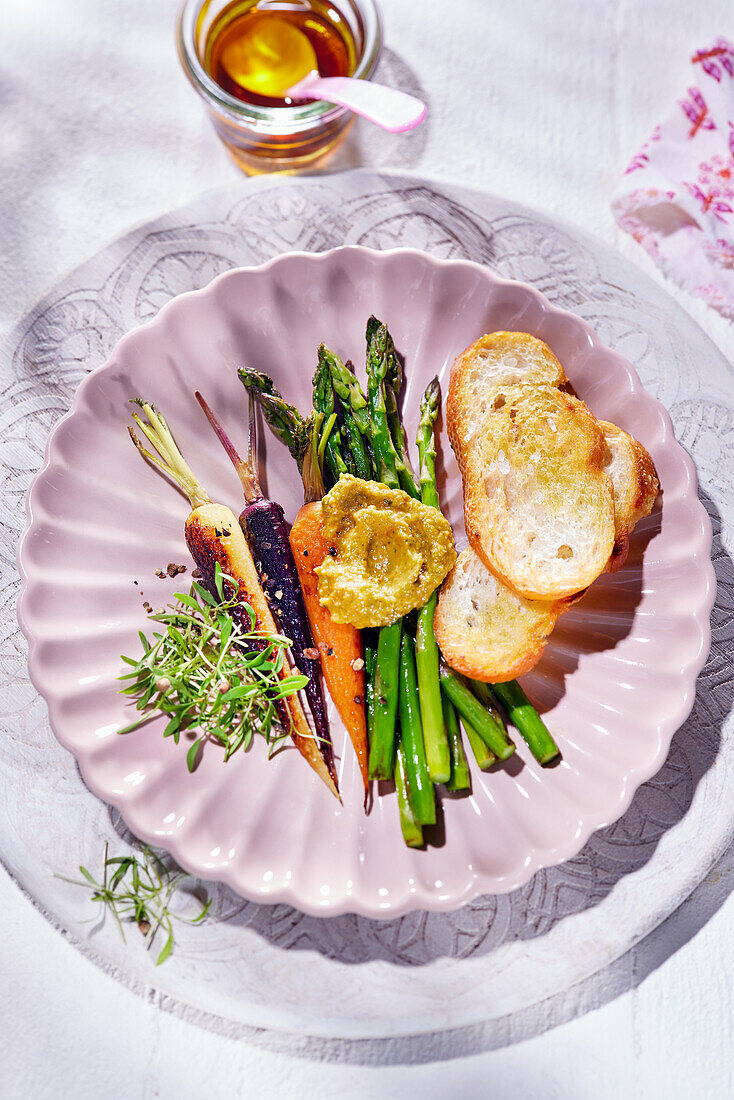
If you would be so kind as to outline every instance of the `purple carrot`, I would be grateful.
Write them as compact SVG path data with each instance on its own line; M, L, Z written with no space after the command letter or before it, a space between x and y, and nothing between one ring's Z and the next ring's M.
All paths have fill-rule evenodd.
M283 509L277 502L265 498L260 487L255 464L256 442L255 408L251 395L249 399L249 423L247 460L240 456L218 420L200 393L196 391L196 398L238 473L244 492L246 504L239 517L240 525L246 538L272 611L282 633L292 640L291 652L298 667L308 678L305 692L313 717L321 755L336 784L333 747L321 682L318 650L314 646L301 588L290 545Z

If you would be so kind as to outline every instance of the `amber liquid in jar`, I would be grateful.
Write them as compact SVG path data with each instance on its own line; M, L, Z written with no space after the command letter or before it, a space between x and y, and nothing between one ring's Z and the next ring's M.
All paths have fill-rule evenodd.
M251 45L274 20L287 22L309 40L320 76L349 76L354 72L356 61L355 45L349 25L337 7L328 0L305 0L288 3L280 0L235 0L215 18L207 36L202 62L214 81L226 92L244 102L263 107L288 106L305 102L300 100L261 94L239 83L237 59L240 50L249 51Z

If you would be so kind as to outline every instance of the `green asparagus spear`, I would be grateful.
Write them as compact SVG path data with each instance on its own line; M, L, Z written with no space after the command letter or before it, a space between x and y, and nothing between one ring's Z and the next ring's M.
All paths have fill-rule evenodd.
M451 672L441 672L441 684L442 688L461 716L485 742L499 760L506 760L515 750L515 746L507 736L506 731L488 712L468 687Z
M372 315L367 321L366 330L366 339L368 350L372 339L376 336L378 329L382 328L382 323L376 316ZM392 384L392 377L390 380L390 384Z
M434 592L418 614L416 633L416 658L423 734L430 777L434 783L446 783L451 775L451 758L441 699L439 676L439 653L433 628L433 620L437 603L437 592ZM416 440L419 456L421 499L424 504L436 508L440 507L435 478L435 455L434 426L439 407L439 382L435 378L429 385L421 401L419 426Z
M421 825L434 824L436 819L435 792L429 776L422 733L413 639L405 631L402 636L400 660L400 679L399 702L401 735L400 742L405 752L405 756L410 804L417 820Z
M322 413L327 420L335 414L334 395L327 358L327 349L321 344L318 353L318 363L313 379L313 404L315 413ZM324 465L329 474L331 481L335 484L344 473L352 472L345 460L340 427L334 422L326 443L324 455Z
M516 681L491 685L491 691L498 699L507 712L510 721L523 736L535 758L543 765L549 763L559 755L559 750L550 733L537 712L528 699L524 691Z
M473 693L485 708L490 716L500 729L505 730L503 717L497 708L496 701L487 684L481 681L465 680ZM481 769L485 770L497 761L496 756L487 747L479 735L469 723L464 721L464 727L478 763Z
M259 402L266 420L276 436L287 446L291 454L298 464L300 471L303 467L304 455L310 444L312 423L311 418L305 419L298 410L284 400L269 376L248 368L242 368L237 371L239 377L245 387Z
M474 756L479 767L483 771L488 769L497 762L497 758L475 730L473 726L465 720L461 721Z
M328 420L322 415L313 412L305 419L294 406L285 402L269 376L247 368L242 368L237 373L248 391L259 403L266 421L274 433L287 447L298 465L303 481L305 502L319 500L326 492L323 476L323 451L335 421L333 416Z
M499 727L504 729L504 720L502 715L498 709L496 700L489 686L485 682L467 679L465 682L473 693L482 704L492 718Z
M331 375L333 388L345 407L350 410L359 430L363 437L369 438L371 431L371 423L367 399L354 373L350 363L345 364L335 355L329 353L328 363Z
M387 331L386 352L386 367L383 385L387 420L396 455L396 469L400 486L403 490L416 499L419 497L412 468L405 435L398 406L399 395L403 380L402 367L395 351L392 338Z
M372 466L367 454L362 438L353 419L348 418L343 421L341 428L350 460L350 472L365 480L370 480Z
M422 503L438 509L440 505L435 472L436 451L435 446L435 424L440 406L440 391L438 379L436 376L428 385L421 401L419 422L416 440L419 456L420 491Z
M370 480L372 476L372 462L367 443L370 433L369 413L366 399L351 369L343 364L340 358L322 345L320 352L329 371L333 391L341 413L340 420L343 436L349 450L356 475L366 480Z
M391 341L385 325L379 324L375 327L372 318L368 324L367 372L368 386L368 399L372 429L372 438L376 469L376 479L393 489L400 488L397 470L398 456L394 446L387 418L384 381L389 364L388 345Z
M451 768L450 777L446 785L448 791L457 791L469 789L471 785L469 769L462 741L459 721L455 709L446 696L443 696L443 709L444 721L449 743L451 759ZM486 748L480 738L480 744Z
M393 774L393 762L395 739L395 726L398 704L398 674L402 628L402 620L379 629L377 653L377 669L375 679L375 730L370 749L369 772L370 778L387 778ZM371 317L367 325L367 365L368 395L374 459L373 477L391 488L399 488L396 466L396 455L387 420L384 397L384 379L388 364L386 355L388 336L386 327Z
M407 846L412 847L420 847L423 843L423 831L410 805L405 754L402 745L398 745L396 756L395 772L394 776L398 802L402 835Z
M284 400L281 394L270 377L263 373L247 367L238 368L238 376L247 389L255 394L265 396L271 396L280 401ZM297 416L301 416L293 406L289 406Z
M374 684L374 728L370 746L369 765L369 778L374 779L388 779L392 777L395 751L395 729L398 706L400 651L402 628L402 619L397 622L381 628L378 635L377 662Z
M451 759L441 702L441 693L439 677L439 654L433 628L433 619L437 602L437 594L435 591L418 614L416 630L416 659L423 735L430 777L434 783L446 783L451 775Z
M375 646L367 641L364 646L365 676L365 704L367 728L369 743L371 744L373 736L375 716L374 695L377 654Z
M394 350L394 343L388 331L387 333L387 358L385 367L384 384L393 390L397 397L402 387L403 379L402 365ZM368 348L371 341L383 324L380 320L373 315L369 318L366 328L366 337Z

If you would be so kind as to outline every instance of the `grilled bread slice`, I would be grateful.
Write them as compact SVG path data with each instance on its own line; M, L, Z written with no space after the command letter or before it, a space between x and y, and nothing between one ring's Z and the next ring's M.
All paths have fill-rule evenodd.
M474 444L464 453L463 476L465 523L470 544L491 571L519 594L529 599L561 600L586 588L604 570L612 554L615 540L615 523L612 481L604 466L608 451L604 435L596 419L581 401L549 384L505 385L479 423Z
M546 345L527 334L501 332L484 336L457 358L452 369L447 406L448 432L464 478L466 530L479 553L483 544L492 570L473 549L464 550L442 587L433 627L445 659L457 670L475 679L498 683L519 676L538 663L558 616L570 608L600 571L618 569L626 558L629 536L637 521L652 510L659 486L652 461L642 445L612 423L595 420L582 403L560 390L568 384L563 369ZM558 585L559 562L571 561L583 554L588 580L575 594L563 590L581 578ZM516 539L520 527L527 545L557 556L550 561L535 560ZM518 591L517 571L531 567L532 584ZM553 583L552 598L537 599L536 584L548 592L548 575ZM514 585L506 584L500 571L502 561Z
M504 387L520 385L537 384L560 387L568 381L561 365L546 344L526 333L500 331L483 336L458 356L452 367L446 408L447 424L450 441L460 467L463 471L465 459L476 443L476 438L484 416L502 396Z
M434 632L443 656L452 668L473 679L488 682L502 682L515 678L530 670L539 660L558 617L568 605L563 601L543 601L529 600L519 595L491 573L472 549L468 548L462 552L442 587L434 617Z
M605 468L612 480L614 494L615 536L618 541L628 536L641 518L650 514L659 490L659 484L651 457L642 445L630 435L611 423L600 420L599 425L603 432L608 450Z
M491 573L472 549L463 551L442 587L434 620L435 634L443 655L452 667L475 680L503 682L528 672L540 659L559 615L570 608L583 591L568 600L550 601L529 600L519 595ZM600 422L607 446L605 468L612 479L614 495L615 547L607 567L611 572L620 567L626 556L629 535L639 519L650 513L658 491L658 483L651 457L638 442L613 424Z

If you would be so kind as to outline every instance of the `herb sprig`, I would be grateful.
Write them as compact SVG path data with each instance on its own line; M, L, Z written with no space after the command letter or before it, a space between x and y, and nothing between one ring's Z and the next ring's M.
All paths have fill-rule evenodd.
M264 635L256 630L256 614L250 606L237 597L235 582L216 565L215 577L216 597L194 580L189 593L176 593L170 609L150 616L166 630L153 633L151 641L139 631L143 654L139 659L121 655L131 670L118 679L131 682L120 692L137 698L136 707L142 716L118 732L127 733L162 712L169 720L162 734L178 744L182 732L197 730L198 734L187 751L187 767L194 771L203 742L210 739L224 747L226 761L239 749L247 750L255 733L262 734L272 752L289 732L276 725L278 701L306 687L307 677L297 672L281 677L290 640L282 635ZM235 607L245 612L251 628L245 632L230 614Z
M117 923L123 942L127 942L124 929L124 923L135 923L147 940L147 950L151 948L159 931L166 934L166 940L156 960L156 965L161 965L171 954L174 944L173 921L199 925L207 916L212 899L197 899L202 908L194 918L186 917L169 908L172 898L182 881L190 877L186 872L168 868L149 846L145 846L139 856L108 857L108 844L105 844L102 882L97 882L92 874L83 866L78 867L84 881L60 875L55 877L92 891L92 900L99 903L104 911L109 911Z

